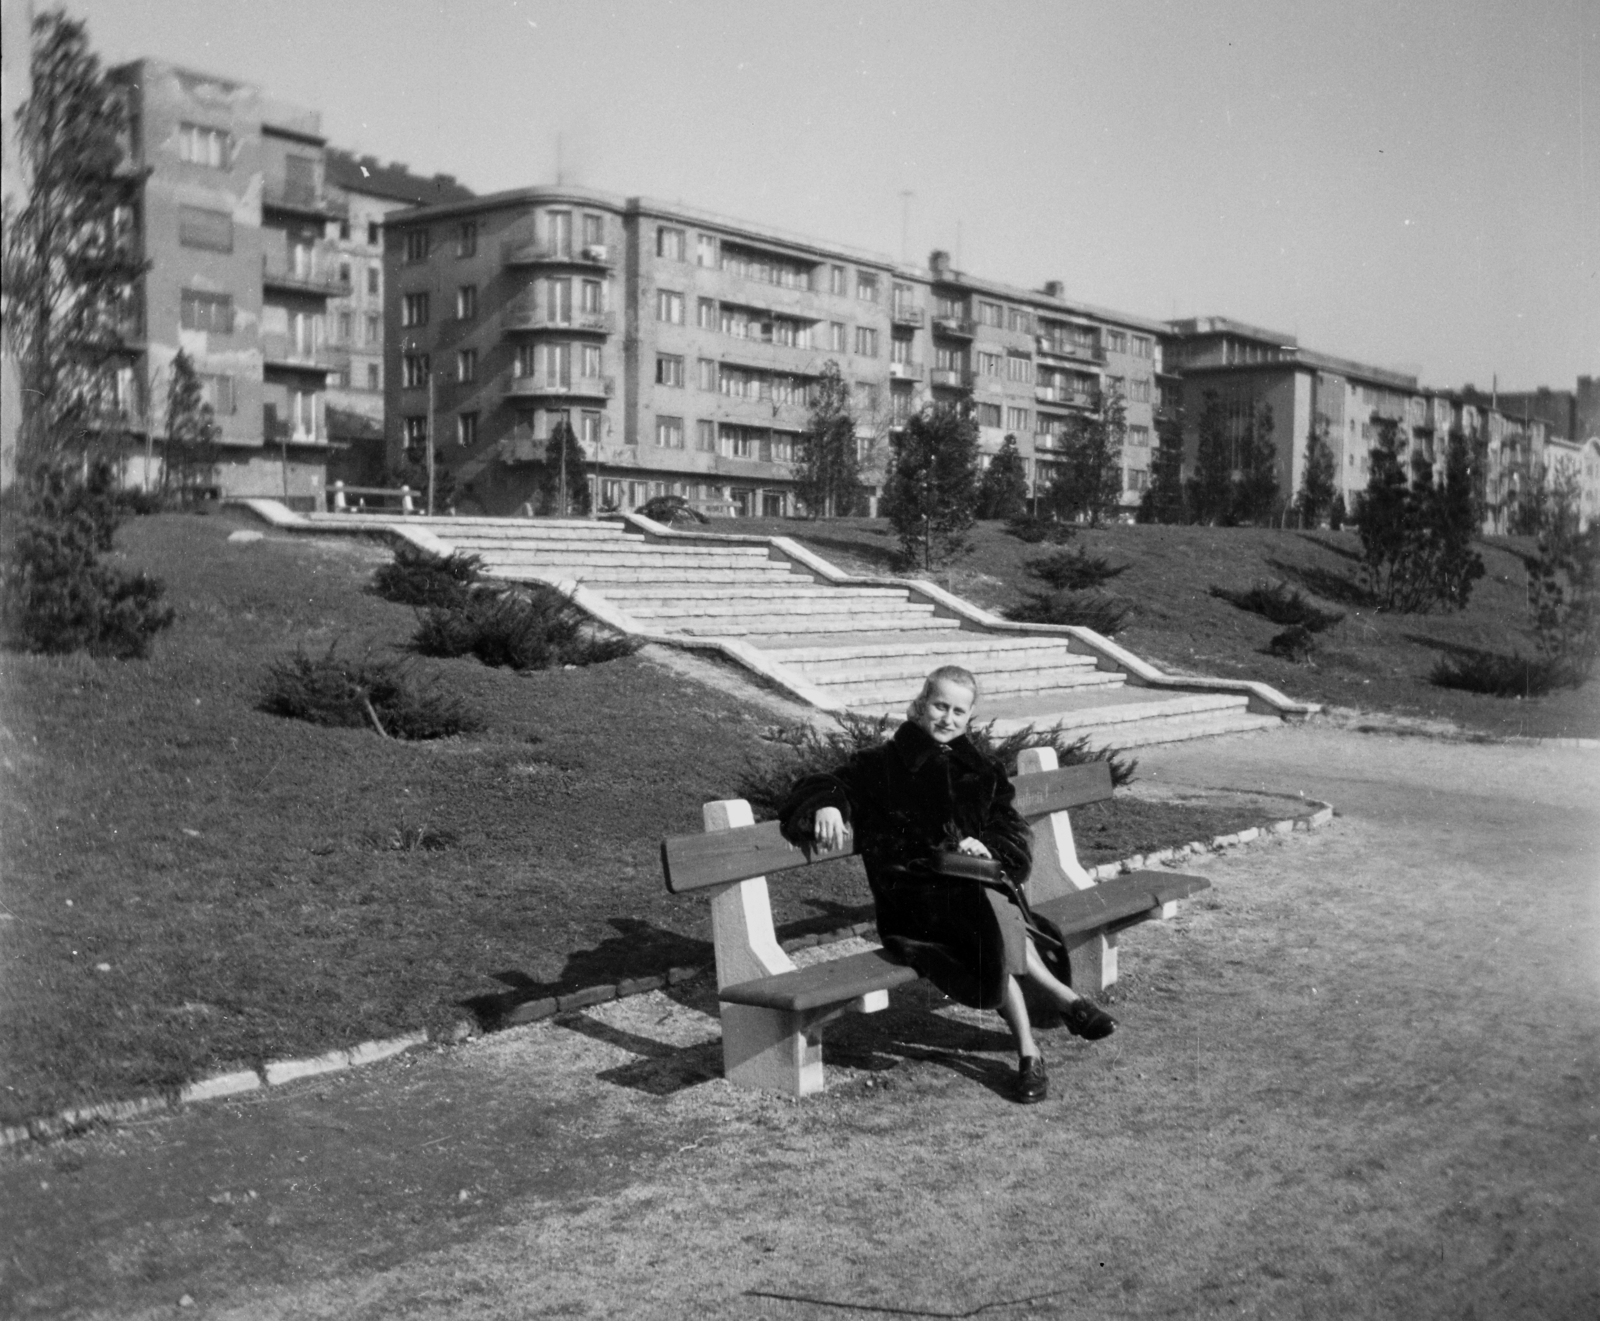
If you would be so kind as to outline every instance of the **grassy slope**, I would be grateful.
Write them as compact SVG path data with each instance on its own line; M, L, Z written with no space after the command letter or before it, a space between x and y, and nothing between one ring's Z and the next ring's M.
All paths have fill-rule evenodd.
M327 730L256 711L265 663L298 647L389 650L410 638L414 614L359 590L387 553L372 543L283 537L230 544L229 531L260 526L231 516L170 516L131 521L118 536L124 560L164 575L180 619L144 663L1 655L0 822L4 886L0 917L0 1121L10 1122L83 1100L128 1096L238 1062L305 1054L460 1017L465 1004L490 1019L503 1004L707 959L705 902L665 894L655 851L662 836L699 829L701 802L736 794L768 715L635 658L586 669L515 675L464 661L416 661L481 702L490 719L482 734L430 744L387 743L365 729ZM1089 861L1242 828L1240 812L1130 804L1079 823ZM864 885L852 867L836 865L774 889L774 912L784 937L870 917ZM451 848L407 851L389 845L426 827L455 832Z
M1487 570L1467 610L1458 613L1402 616L1375 612L1354 587L1360 538L1353 533L1163 526L1117 526L1080 534L1076 541L1131 567L1111 588L1136 602L1137 612L1118 641L1172 671L1260 679L1297 698L1368 710L1446 720L1493 735L1600 736L1600 682L1522 702L1436 688L1426 679L1438 659L1459 649L1531 653L1535 646L1527 628L1524 569L1519 554L1532 548L1525 540L1500 538L1481 546ZM1346 612L1346 619L1326 635L1313 665L1297 664L1268 656L1263 648L1280 627L1207 594L1211 585L1240 589L1262 579L1281 579ZM1018 601L1030 583L1024 562L1051 549L1019 542L994 522L977 526L974 551L940 579L960 594L993 609ZM748 521L715 523L714 528L793 536L846 568L861 572L892 572L898 545L885 521L851 520L824 523Z

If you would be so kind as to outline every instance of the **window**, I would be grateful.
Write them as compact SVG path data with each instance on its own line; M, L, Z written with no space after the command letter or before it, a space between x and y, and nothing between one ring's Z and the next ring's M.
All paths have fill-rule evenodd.
M891 291L891 304L893 312L898 315L912 310L914 305L913 292L911 286L899 283L893 283Z
M430 254L430 231L426 229L414 229L406 232L404 252L406 262L411 263L426 261Z
M231 254L234 247L233 218L229 212L184 205L179 206L179 242L183 246Z
M184 329L201 330L213 333L231 334L233 330L233 307L231 295L210 293L183 289L180 298L180 324Z
M941 294L936 298L936 317L944 319L965 319L967 308L965 299Z
M1029 426L1029 411L1023 408L1006 407L1006 427L1008 431L1020 434L1026 432Z
M855 406L859 414L871 414L876 410L878 402L878 387L875 383L866 381L857 381L854 385Z
M999 328L1003 327L1003 306L997 303L980 300L978 306L979 315L977 320L984 325Z
M351 223L347 217L339 221L339 237L341 241L350 241L352 233Z
M408 451L420 452L427 443L427 418L423 416L409 416L404 419L404 430L405 446Z
M602 245L604 240L603 216L592 213L584 213L582 220L582 241L585 246Z
M845 267L833 264L830 268L830 293L842 296L845 292Z
M656 419L656 443L658 447L672 449L683 449L685 445L683 418L658 415Z
M1135 356L1148 359L1153 358L1153 340L1149 337L1135 334L1132 338L1132 351Z
M201 374L199 378L204 401L217 416L234 415L237 411L237 403L234 376L225 374Z
M376 221L369 221L367 227L367 246L377 247L381 246L381 223Z
M1125 391L1125 382L1123 377L1108 375L1105 379L1105 387L1108 395L1112 394L1123 395Z
M682 294L665 290L657 290L657 320L665 323L682 325L684 321L684 299Z
M379 364L369 363L366 369L366 377L367 389L376 391L381 389L381 370Z
M380 292L380 270L375 264L367 269L366 290L368 295L376 297Z
M1031 333L1032 326L1030 314L1024 309L1012 307L1008 309L1008 329L1014 332Z
M407 354L402 356L402 383L404 388L410 389L423 388L428 384L429 364L429 354Z
M347 344L353 340L354 332L354 314L345 310L338 313L336 326L338 343Z
M380 344L382 332L380 314L370 313L365 316L365 344L370 345Z
M586 445L593 445L598 446L601 438L602 422L602 415L595 411L585 411L581 414L580 423L580 440Z
M582 346L581 353L581 374L584 379L597 379L601 376L602 366L601 348L597 345L587 344Z
M456 373L456 380L460 383L470 383L476 380L478 354L476 349L462 349L457 352Z
M1132 378L1129 383L1129 402L1149 403L1151 399L1151 390L1149 378Z
M858 355L873 357L877 356L878 346L878 330L871 328L858 326L855 331L855 351Z
M700 298L697 302L697 324L700 328L709 329L715 329L718 323L716 302L712 299Z
M879 295L879 282L876 274L863 271L858 271L856 275L855 296L858 301L877 302Z
M572 318L572 282L569 277L546 280L546 319L550 324L561 325L570 325Z
M900 336L891 337L891 362L900 365L908 365L911 361L911 351L912 341L910 337Z
M832 322L829 326L829 349L833 352L844 352L846 348L846 326L842 323Z
M1150 437L1149 428L1141 425L1135 425L1128 428L1129 444L1136 447L1148 447L1150 443Z
M705 268L715 268L717 264L717 242L714 236L699 233L696 244L696 265Z
M725 457L740 459L751 459L757 457L759 446L757 429L728 424L722 424L719 429L719 451Z
M478 425L479 415L476 411L458 414L457 421L457 443L462 447L469 447L476 444L478 439Z
M658 226L657 233L656 256L670 260L683 261L685 257L685 233L682 229L666 226Z
M659 385L681 388L684 386L684 361L682 357L661 355L656 358L655 382Z
M458 320L467 320L476 316L477 310L477 289L475 285L463 285L458 288L456 303L456 316Z
M935 369L942 371L965 371L965 352L960 348L943 345L935 345Z
M978 370L981 375L999 377L1002 373L1002 355L998 353L987 352L979 350L977 354Z
M1104 344L1107 351L1117 353L1125 353L1127 349L1127 335L1124 331L1108 329L1104 333Z
M977 405L976 412L979 425L985 427L999 428L1002 423L1001 405L994 403L987 403L981 402Z
M709 420L699 420L696 425L696 450L703 452L715 452L716 446L716 424Z
M475 256L477 252L478 238L478 224L474 221L466 221L461 223L458 230L456 246L456 254L458 258L466 258Z
M1032 361L1028 357L1017 354L1007 354L1007 379L1016 382L1029 382L1032 378Z
M698 388L704 391L713 391L717 389L718 364L714 360L702 358L698 360Z
M229 133L224 130L186 123L179 128L178 147L180 159L186 162L214 169L228 169L231 163L231 139Z
M347 261L341 261L339 264L339 281L342 285L349 286L352 284L352 269L351 264Z
M603 287L602 282L597 280L582 280L581 285L581 311L586 314L599 314L604 310Z
M572 212L564 211L550 211L546 213L546 230L548 247L555 256L570 256L572 249Z
M336 369L335 377L336 387L342 389L349 389L351 385L351 369L348 363Z
M402 300L402 325L406 327L415 327L427 324L429 316L429 295L425 292L405 294Z

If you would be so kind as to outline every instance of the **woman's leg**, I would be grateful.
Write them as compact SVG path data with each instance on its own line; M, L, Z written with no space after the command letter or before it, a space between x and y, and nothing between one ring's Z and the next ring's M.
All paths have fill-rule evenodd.
M1026 944L1027 975L1048 995L1052 997L1062 1008L1082 998L1075 991L1054 977L1039 955L1033 942L1030 938Z
M1022 990L1017 978L1011 976L1007 981L1004 998L999 1008L999 1012L1012 1031L1017 1043L1019 1057L1025 1059L1030 1056L1038 1057L1040 1053L1031 1032L1031 1025Z

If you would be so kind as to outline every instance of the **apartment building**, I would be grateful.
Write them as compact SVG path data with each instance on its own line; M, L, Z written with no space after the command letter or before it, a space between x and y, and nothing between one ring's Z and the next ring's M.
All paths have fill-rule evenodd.
M181 347L193 358L220 431L214 483L223 494L275 496L306 506L321 498L327 455L325 388L330 363L323 335L328 300L346 291L326 232L340 217L325 185L325 146L318 113L271 100L256 86L141 59L109 71L126 96L130 114L129 153L132 163L148 171L133 223L139 250L149 264L132 294L127 326L128 364L118 376L118 397L125 425L146 437L149 469L137 458L129 480L158 479L165 408L173 358Z
M395 459L436 435L438 459L453 468L461 509L504 514L536 500L549 437L559 422L570 423L583 448L588 480L603 506L630 507L667 492L745 515L797 513L793 459L824 366L834 361L852 392L865 482L875 503L895 429L933 399L971 398L986 460L1013 434L1035 480L1049 481L1071 418L1096 407L1103 390L1115 387L1128 402L1126 482L1130 504L1147 481L1162 325L1068 301L1058 285L1027 292L959 272L937 251L926 268L684 206L581 189L541 187L395 213L386 218L388 444Z
M330 148L325 152L327 192L340 214L329 240L340 279L340 289L329 299L326 318L330 368L326 407L332 453L329 474L356 485L380 482L385 464L383 364L384 325L383 226L385 217L395 210L467 200L474 194L450 175L419 176L401 162L381 163L376 157Z

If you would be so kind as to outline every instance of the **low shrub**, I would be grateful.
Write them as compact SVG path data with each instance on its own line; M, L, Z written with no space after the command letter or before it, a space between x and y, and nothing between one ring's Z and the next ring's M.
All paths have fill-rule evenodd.
M1070 541L1076 534L1076 528L1072 524L1030 515L1025 515L1008 521L1006 528L1008 534L1028 544L1050 543L1060 544Z
M160 580L144 573L128 575L100 563L99 556L110 549L121 514L112 470L108 464L95 464L85 475L65 468L40 470L30 482L20 521L5 557L3 613L8 643L21 650L45 653L83 652L126 660L146 656L154 635L173 624L176 611L160 602L165 590Z
M475 592L448 608L427 610L421 617L413 645L422 654L439 657L474 656L486 665L522 670L550 668L559 665L585 665L622 658L636 651L639 643L627 637L597 630L567 596L553 587L537 583L502 593Z
M1057 590L1080 591L1096 588L1127 571L1129 564L1112 565L1106 557L1090 555L1086 546L1079 545L1075 552L1060 550L1049 555L1027 561L1025 567L1030 574Z
M673 495L661 495L652 498L634 511L640 515L669 527L674 521L707 524L711 521L704 513L691 507L684 497Z
M1214 586L1209 589L1210 595L1226 601L1243 610L1260 615L1271 622L1288 626L1298 626L1311 633L1325 632L1345 618L1341 612L1324 611L1305 598L1298 589L1291 590L1283 583L1257 582L1247 591L1237 591Z
M1309 660L1316 647L1315 635L1305 626L1296 624L1274 636L1269 642L1267 650L1271 655L1301 664Z
M749 801L758 819L773 818L794 784L804 775L833 772L859 751L890 739L899 721L889 716L865 717L846 712L837 717L838 727L820 730L808 723L779 727L767 732L767 751L751 759L740 785L740 795ZM1109 762L1114 787L1132 782L1138 764L1113 748L1091 749L1087 736L1073 736L1059 725L1043 729L1031 725L1002 737L994 736L992 723L970 726L969 737L975 746L999 760L1009 776L1016 773L1019 752L1034 747L1054 747L1061 766L1101 760Z
M1112 637L1125 626L1134 609L1131 601L1094 591L1058 591L1047 593L1029 593L1021 603L1007 607L1004 611L1005 618L1018 622L1086 627L1106 637Z
M387 737L408 740L428 740L482 729L483 717L463 698L447 689L436 679L420 681L403 662L340 658L332 646L324 656L312 657L300 652L270 664L259 709L269 713L334 727L368 727Z
M1473 653L1463 656L1438 660L1430 675L1430 682L1436 686L1502 697L1539 697L1571 680L1560 663L1547 658L1487 653Z
M475 554L454 553L444 557L407 544L396 547L393 560L375 571L372 585L375 594L392 602L426 608L448 607L464 603L482 576L482 558Z

